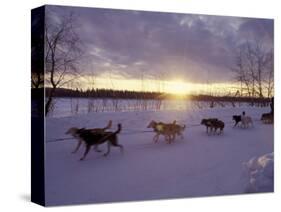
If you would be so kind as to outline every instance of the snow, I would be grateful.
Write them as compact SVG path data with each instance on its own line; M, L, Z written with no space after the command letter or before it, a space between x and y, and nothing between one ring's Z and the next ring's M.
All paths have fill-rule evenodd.
M273 191L274 185L274 153L269 153L258 157L254 157L247 162L246 161L245 166L249 175L249 182L246 191L250 193L259 192L268 192Z
M243 106L239 108L226 107L222 108L178 110L131 112L104 112L84 114L66 117L50 117L46 119L46 176L45 180L47 205L94 203L159 199L193 197L216 195L240 194L249 192L249 184L253 178L259 182L264 182L268 185L265 179L259 174L254 178L251 172L257 169L267 177L270 172L270 163L265 159L256 159L252 162L248 162L251 158L273 152L273 125L263 124L259 121L261 114L269 111L269 108L260 108ZM117 148L111 147L111 153L105 158L102 153L98 153L93 150L89 153L84 161L78 161L84 151L84 146L75 154L71 153L77 144L75 139L53 142L55 139L68 137L64 134L69 127L105 127L109 120L113 120L112 130L117 129L117 123L122 123L123 130L119 136L119 143L124 146L124 154ZM167 144L162 136L157 144L152 143L153 133L140 131L148 131L147 125L152 119L157 121L170 122L174 120L187 126L184 135L184 139L177 138L172 144ZM224 121L226 125L223 135L207 135L205 127L199 125L202 118L208 118L215 117ZM243 110L254 119L254 126L247 129L237 127L233 129L232 115L241 114ZM266 192L273 191L273 189L261 189L256 183L252 183L254 189L250 192ZM106 143L98 148L106 152Z

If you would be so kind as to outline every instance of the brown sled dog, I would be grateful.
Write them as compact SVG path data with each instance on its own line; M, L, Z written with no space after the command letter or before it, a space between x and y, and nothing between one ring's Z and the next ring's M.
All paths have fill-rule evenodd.
M201 125L205 125L206 127L207 134L209 134L209 130L208 130L210 127L210 133L212 133L212 131L215 135L217 131L217 129L221 130L217 133L220 134L222 133L225 126L224 122L215 118L212 118L208 119L202 119L201 124Z
M177 125L175 120L173 123L169 123L157 122L153 120L152 120L147 127L148 128L152 128L156 134L153 138L154 143L158 142L159 136L162 135L164 136L166 141L169 143L170 143L175 140L176 135L183 137L182 133L185 128L185 124L184 126Z

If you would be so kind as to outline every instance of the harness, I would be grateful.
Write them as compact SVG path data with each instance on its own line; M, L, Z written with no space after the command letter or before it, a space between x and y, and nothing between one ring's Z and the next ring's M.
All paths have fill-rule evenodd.
M164 130L164 128L163 124L156 124L156 128L155 126L156 131L161 132L165 131Z

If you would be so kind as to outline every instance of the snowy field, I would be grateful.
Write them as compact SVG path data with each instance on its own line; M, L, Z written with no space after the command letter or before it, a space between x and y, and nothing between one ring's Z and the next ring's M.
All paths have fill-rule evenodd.
M196 101L179 99L163 100L152 100L130 99L109 99L103 98L99 99L91 98L81 98L57 97L53 99L55 103L49 115L51 117L64 117L76 115L80 115L87 114L93 112L126 112L149 111L163 111L172 110L174 111L183 110L192 112L199 109L206 108L210 108L210 102L206 101ZM229 102L219 102L214 105L216 107L230 107L233 105ZM250 103L235 103L236 106L245 106Z
M227 107L222 108L204 109L177 110L133 112L108 112L83 114L67 117L48 117L46 123L46 205L90 203L159 199L237 194L246 193L249 182L249 174L244 164L252 158L273 152L273 125L262 124L259 120L262 113L269 112L269 108ZM103 153L98 153L92 150L84 161L78 161L84 151L84 146L75 154L71 153L77 144L74 139L52 142L56 139L68 137L64 134L69 127L84 127L88 128L103 127L107 124L109 120L113 120L112 130L116 129L117 123L121 123L123 128L119 137L119 143L124 146L123 155L118 148L112 147L110 155L104 158ZM184 139L177 138L173 144L167 144L161 136L157 144L151 142L154 134L149 132L140 132L150 130L145 127L151 120L171 122L175 119L179 123L188 125L184 133ZM226 125L223 135L207 135L205 127L193 125L200 124L201 119L215 117L224 121ZM247 129L233 128L232 115L240 114L245 110L247 115L251 115L254 120L254 127ZM99 149L106 151L106 144L102 144Z

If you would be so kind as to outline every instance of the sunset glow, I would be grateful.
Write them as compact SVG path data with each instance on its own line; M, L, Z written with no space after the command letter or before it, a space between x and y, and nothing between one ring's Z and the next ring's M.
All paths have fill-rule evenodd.
M170 81L166 83L166 87L165 91L168 93L170 93L181 96L184 95L191 93L192 91L189 84L179 80L175 80L177 81Z
M124 90L134 91L157 92L173 94L179 97L187 95L209 94L224 95L231 93L235 93L239 87L236 83L199 83L184 81L180 79L166 80L162 80L142 79L144 80L136 79L127 79L120 77L109 78L103 77L96 77L93 82L88 80L88 76L82 79L77 79L77 83L73 83L68 87L67 85L66 88L76 89L77 87L84 90L91 89L101 89Z

